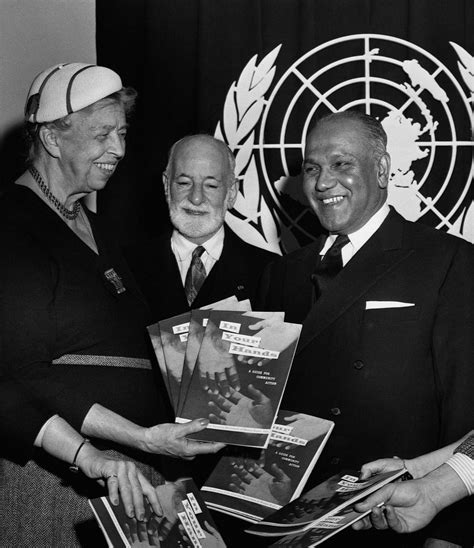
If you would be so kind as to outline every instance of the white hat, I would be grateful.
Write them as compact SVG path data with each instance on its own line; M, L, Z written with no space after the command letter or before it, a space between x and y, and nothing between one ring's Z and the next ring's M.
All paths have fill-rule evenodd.
M35 77L28 93L25 109L25 121L36 123L52 121L82 109L109 95L122 89L122 81L118 74L108 68L84 63L65 63L48 68Z

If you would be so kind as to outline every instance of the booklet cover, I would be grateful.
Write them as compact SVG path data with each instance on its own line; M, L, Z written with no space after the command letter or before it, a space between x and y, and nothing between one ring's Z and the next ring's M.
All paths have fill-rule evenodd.
M225 544L205 504L197 487L191 479L184 479L169 483L157 487L157 492L163 511L162 517L154 514L150 506L146 502L146 514L144 523L126 516L122 502L117 506L112 505L108 497L90 499L89 503L109 546L115 548L145 548L159 546L163 548L174 548L178 546L194 548L225 548Z
M186 341L189 328L190 316L190 311L184 313L148 326L147 328L158 363L167 391L169 398L176 415L179 402L183 371L184 355L187 345ZM222 309L250 310L250 301L247 299L240 302L235 295L213 303L202 308L203 310L218 307ZM168 364L166 360L166 355L168 358ZM163 327L163 334L160 328Z
M184 313L164 320L159 321L159 327L163 352L171 396L171 402L176 415L181 382L189 328L190 322L191 312Z
M202 496L209 508L233 515L247 521L256 522L266 517L300 495L334 427L334 422L309 415L280 410L270 435L269 446L265 449L254 449L239 447L228 447L225 454L220 460L201 490Z
M220 301L199 309L192 309L191 314L187 344L186 348L177 409L176 415L180 415L185 400L187 395L192 375L201 344L207 322L211 309L218 310L224 310L247 311L251 309L249 300L238 301L235 297Z
M207 429L189 436L198 441L217 441L229 444L263 448L267 445L270 432L276 417L291 367L302 325L281 321L281 313L266 313L263 320L257 312L237 312L212 310L207 323L192 376L187 396L180 414L175 421L183 423L201 417L209 417L210 423Z
M148 331L161 374L163 378L164 382L170 402L172 402L171 388L169 383L167 370L165 360L161 339L160 327L158 323L156 323L147 327L147 331Z
M358 480L358 472L352 470L344 471L329 478L265 519L246 530L249 533L264 536L278 536L301 533L320 524L323 520L325 521L364 498L384 485L402 476L407 471L404 469L377 474L364 481Z
M352 506L348 506L330 517L319 521L317 526L313 527L302 533L294 535L288 535L283 537L276 542L270 545L271 547L284 546L289 546L293 548L311 548L321 544L336 534L350 526L357 521L370 513L370 511L362 513L356 512Z

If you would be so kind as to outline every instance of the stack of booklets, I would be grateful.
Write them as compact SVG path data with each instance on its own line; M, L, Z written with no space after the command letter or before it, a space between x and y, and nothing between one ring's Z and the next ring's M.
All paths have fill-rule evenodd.
M145 521L140 521L126 516L122 500L117 507L112 505L108 497L99 497L88 501L110 548L144 548L160 546L162 548L175 548L179 546L225 548L225 544L205 504L197 487L191 479L184 479L156 487L156 491L164 513L160 517L154 513L149 504L145 501Z
M267 517L286 504L300 495L334 427L334 422L312 416L280 410L271 432L269 446L265 449L255 449L229 446L201 490L203 498L209 508L255 523Z
M198 418L207 418L211 421L206 430L188 436L197 441L213 441L258 448L266 448L277 415L292 363L301 330L301 324L285 322L283 312L263 312L251 311L249 301L238 302L236 297L214 304L207 308L194 310L156 323L147 327L175 414L177 423L185 423Z
M344 471L331 477L288 504L282 508L246 530L249 533L265 537L283 537L270 546L290 546L294 548L310 548L322 543L349 526L369 513L362 514L355 511L353 507L356 502L363 499L386 484L399 478L406 473L405 468L375 475L366 480L358 480L358 472L352 470Z

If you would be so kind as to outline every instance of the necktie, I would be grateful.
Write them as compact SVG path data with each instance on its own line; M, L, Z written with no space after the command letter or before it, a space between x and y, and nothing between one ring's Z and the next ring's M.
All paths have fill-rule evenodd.
M342 256L341 249L350 241L347 235L339 235L324 256L319 262L314 272L311 277L311 279L315 287L315 299L319 298L326 289L329 281L334 278L343 267Z
M206 277L206 273L203 262L200 257L206 249L202 246L198 246L193 250L191 263L186 275L185 282L185 291L189 306L190 306L195 299Z

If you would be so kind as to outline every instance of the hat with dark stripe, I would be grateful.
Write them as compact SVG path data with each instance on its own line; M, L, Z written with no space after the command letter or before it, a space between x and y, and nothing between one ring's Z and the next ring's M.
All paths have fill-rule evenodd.
M25 108L25 120L33 123L50 122L82 109L111 94L118 91L123 87L121 79L118 74L108 68L90 64L80 63L68 63L56 65L45 70L36 76L29 90Z

